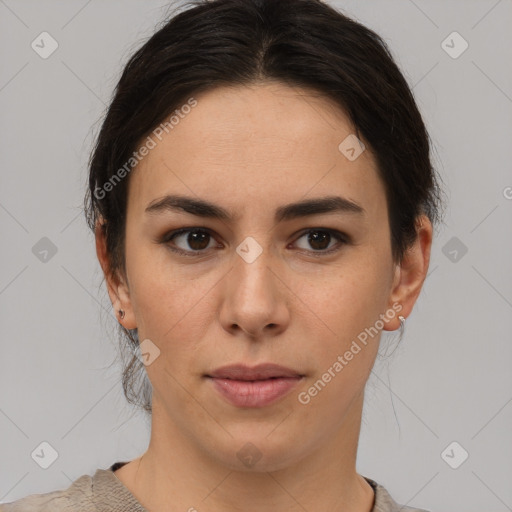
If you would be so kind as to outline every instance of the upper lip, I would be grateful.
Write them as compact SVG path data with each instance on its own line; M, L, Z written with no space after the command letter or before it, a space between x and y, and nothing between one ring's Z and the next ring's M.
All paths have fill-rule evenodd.
M275 364L269 363L263 363L252 367L242 364L227 365L217 369L207 375L208 377L229 379L236 380L263 380L273 378L296 378L304 376L292 369Z

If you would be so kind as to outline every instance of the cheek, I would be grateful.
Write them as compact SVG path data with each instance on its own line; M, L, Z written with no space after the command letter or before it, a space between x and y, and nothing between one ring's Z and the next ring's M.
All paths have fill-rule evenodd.
M209 290L215 283L214 276L206 276L200 280L190 279L190 274L185 277L179 266L170 264L171 260L164 248L148 244L148 248L137 247L127 242L127 270L130 277L130 298L136 317L139 334L139 339L150 338L159 346L163 346L168 340L177 341L182 340L186 336L187 340L199 340L203 328L207 325L208 316L205 310L206 298Z
M326 268L323 275L312 278L297 277L297 288L303 300L310 305L313 311L318 312L319 316L328 318L334 326L341 324L347 326L356 325L373 318L374 313L382 313L381 308L385 306L389 289L389 281L390 271L376 255L378 253L369 249L364 249L353 252L350 256L341 260L339 264L328 269Z
M311 376L300 390L299 403L304 406L305 422L314 427L316 417L323 417L326 424L333 428L339 425L353 400L363 391L378 352L380 334L373 329L385 302L385 287L379 281L379 272L365 265L360 268L352 267L351 271L329 282L322 292L309 290L308 303L315 314L310 313L302 319L304 332L308 338L304 351L313 363Z
M310 339L305 348L319 364L319 371L322 372L333 365L339 355L343 355L352 348L357 355L349 353L350 367L356 367L364 373L372 364L378 347L379 336L375 334L375 326L381 314L385 312L389 290L388 270L380 263L378 258L354 253L354 257L345 259L343 264L326 274L324 279L309 280L299 279L297 288L299 298L306 306L298 321L302 325L301 329ZM348 378L352 371L344 371L344 375ZM361 348L352 345L356 339Z

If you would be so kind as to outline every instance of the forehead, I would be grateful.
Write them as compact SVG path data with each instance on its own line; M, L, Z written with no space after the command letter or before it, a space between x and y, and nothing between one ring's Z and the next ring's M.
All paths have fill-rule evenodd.
M317 92L276 83L263 83L258 85L217 88L195 96L195 107L185 109L175 118L172 127L161 134L160 138L152 137L156 144L131 173L129 202L139 209L144 209L149 202L167 193L180 193L205 197L230 207L235 211L256 201L263 207L281 198L295 200L308 195L329 195L335 192L350 199L368 203L369 209L379 207L379 196L383 196L383 188L377 173L373 157L367 148L356 160L350 160L340 149L340 143L355 136L353 126L343 110Z

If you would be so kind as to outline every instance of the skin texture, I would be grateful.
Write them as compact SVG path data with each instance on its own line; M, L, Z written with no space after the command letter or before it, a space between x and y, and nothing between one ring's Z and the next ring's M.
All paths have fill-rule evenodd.
M131 172L129 188L126 233L126 274L111 278L101 230L97 229L97 255L107 278L108 290L114 309L127 312L120 322L128 329L138 328L139 340L151 339L161 353L146 369L154 390L151 438L147 452L115 473L148 511L197 509L211 511L371 511L374 491L355 469L365 386L377 354L380 332L307 404L299 403L298 394L309 389L348 349L363 329L374 326L380 315L400 304L403 317L409 316L427 274L433 229L427 217L418 218L418 236L400 266L393 262L385 191L369 148L352 162L337 148L348 135L355 132L344 112L314 92L273 82L264 82L245 87L223 87L195 96L198 103ZM280 363L305 375L299 386L270 406L258 408L240 408L227 403L204 375L226 364L243 363L252 366L264 362ZM275 223L274 211L283 204L339 194L364 208L364 216L353 213L326 213ZM144 213L149 203L171 193L204 199L226 208L236 216L233 221L202 218L184 212ZM180 228L207 228L213 236L190 246L186 234L166 243L158 241L167 233ZM334 237L317 247L309 242L307 229L332 229L349 235L350 242L342 245ZM255 239L263 251L256 260L248 264L235 250L248 235ZM250 441L262 458L248 468L236 454ZM172 245L185 251L202 250L201 255L188 257L170 251ZM385 330L397 330L400 325L397 314L383 325ZM317 253L337 247L338 251L316 257Z

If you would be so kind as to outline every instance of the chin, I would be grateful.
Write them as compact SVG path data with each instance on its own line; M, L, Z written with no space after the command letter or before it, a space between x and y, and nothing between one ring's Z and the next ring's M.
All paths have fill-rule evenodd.
M261 426L256 426L257 433L253 436L248 435L229 437L222 444L214 442L214 445L209 447L210 454L218 463L223 465L230 470L255 473L262 472L269 472L281 470L291 466L306 456L305 449L305 443L299 442L293 436L288 434L285 439L271 439L272 433L269 438L266 430L262 433Z

